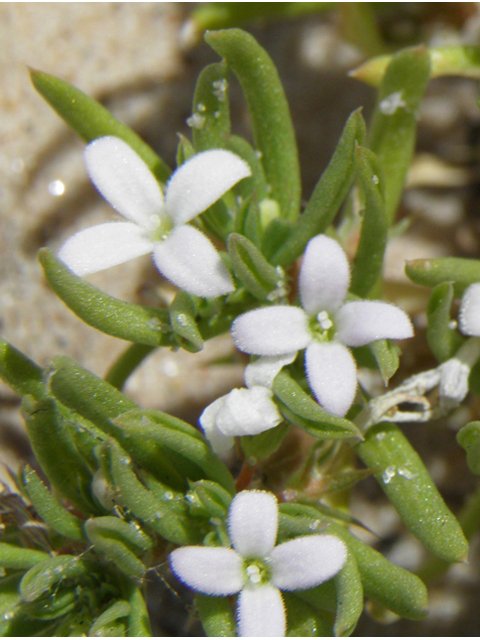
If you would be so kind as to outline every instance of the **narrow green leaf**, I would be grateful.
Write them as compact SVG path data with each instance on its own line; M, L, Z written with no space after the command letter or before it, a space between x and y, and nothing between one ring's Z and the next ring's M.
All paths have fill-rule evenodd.
M32 69L30 73L32 82L36 89L51 106L81 138L88 142L103 136L112 135L122 139L139 155L158 179L165 183L171 173L169 168L155 152L135 133L127 126L114 118L109 111L92 98L70 84L51 75Z
M324 616L316 609L308 603L302 600L300 594L294 593L283 592L283 597L286 609L288 626L286 637L332 637L332 627L327 622Z
M14 391L20 395L31 395L37 400L43 397L44 391L43 372L41 368L19 351L7 342L0 339L0 376Z
M447 282L436 286L432 291L427 308L427 316L428 320L427 331L427 341L432 352L440 363L445 361L453 357L464 341L455 329L451 327L451 319L450 312L454 294L453 283Z
M47 280L54 291L71 310L87 324L107 334L122 339L151 346L172 345L170 334L171 330L168 321L168 314L166 310L123 302L102 292L96 287L74 274L46 247L39 251L39 260L44 269Z
M385 606L390 610L407 619L420 620L427 615L427 591L425 585L418 577L406 570L395 565L389 561L380 553L359 540L344 527L331 519L320 514L315 508L302 505L285 503L280 505L279 536L285 536L290 537L318 532L321 523L328 524L327 533L337 536L344 541L348 549L354 556L359 569L365 594L369 598Z
M351 422L328 413L305 392L296 381L292 379L286 371L281 371L275 378L272 389L275 395L280 402L280 411L287 420L311 433L321 439L335 439L354 438L363 439L362 435L358 428Z
M354 294L364 298L370 297L382 274L383 259L388 237L389 223L386 216L383 190L383 178L374 153L364 147L358 146L356 150L356 156L359 179L365 195L365 200L360 238L356 254L352 266L352 276L350 291Z
M480 79L480 46L476 45L465 45L461 46L452 46L434 47L427 49L431 64L431 72L430 77L433 78L444 76L459 76ZM381 55L369 60L353 71L348 74L355 78L373 86L379 86L392 59L391 55Z
M161 496L146 488L138 478L132 468L130 458L111 440L105 450L109 460L108 471L111 476L117 502L122 506L130 510L138 519L142 521L152 530L158 533L167 540L177 545L194 544L200 542L201 534L198 526L189 515L186 503L179 503L174 492L164 490Z
M440 258L436 259L422 259L407 261L405 269L407 275L414 283L430 287L434 287L445 282L452 282L454 287L454 292L457 297L461 297L466 288L470 285L480 281L480 260L464 258Z
M198 77L194 95L192 113L193 113L192 130L193 144L197 152L217 148L225 148L225 142L230 134L230 118L228 92L228 66L223 62L209 65L203 69Z
M388 221L393 222L404 185L406 175L411 163L415 145L418 109L427 85L430 73L430 59L426 48L420 47L406 49L396 54L392 59L385 73L379 91L377 102L370 129L369 147L376 153L385 181L385 210Z
M197 593L195 597L195 607L198 613L207 637L236 637L236 628L235 617L233 613L231 605L227 597L217 597L209 596Z
M236 154L248 163L251 169L252 175L242 180L235 188L235 192L245 199L253 193L259 202L268 196L268 185L261 159L253 147L243 138L239 136L233 135L228 138L225 147L226 148ZM241 228L235 230L242 232Z
M138 344L134 343L127 348L114 363L109 369L105 377L106 381L117 389L121 390L128 378L133 372L143 361L147 356L151 354L155 347L148 345Z
M295 135L288 105L278 73L270 57L251 35L239 29L206 32L205 40L221 57L225 58L229 66L237 76L245 94L252 120L252 125L255 142L262 155L261 159L271 191L269 195L280 203L282 214L286 219L295 220L299 213L301 192L300 173Z
M450 562L458 562L464 560L468 553L468 545L458 521L449 510L420 458L398 427L394 423L383 422L368 430L365 437L365 441L357 445L356 451L367 467L372 469L378 482L407 527L434 555Z
M88 467L78 453L74 445L70 432L53 399L46 398L37 402L30 396L26 396L23 403L22 408L31 445L36 457L52 486L61 492L70 501L86 513L95 513L98 509L90 497L90 487L92 480L92 475Z
M260 300L268 300L270 295L276 289L279 279L279 275L276 269L266 261L261 253L250 240L240 234L232 233L228 238L227 248L232 262L232 266L235 274L250 293Z
M348 552L347 560L343 568L333 579L335 583L337 595L337 609L334 627L334 635L340 637L347 637L352 634L363 611L364 604L363 597L363 588L361 578L356 559L352 552Z
M45 523L50 526L53 530L71 540L80 541L84 541L83 526L83 521L79 518L65 509L52 494L44 484L33 469L28 466L23 469L22 474L23 485L30 500L36 511Z
M127 619L127 632L128 637L151 637L152 633L148 611L142 592L141 588L134 584L129 580L125 580L124 590L130 606L130 613Z
M279 261L276 257L277 252L281 250L283 246L287 244L296 231L300 228L292 222L279 217L271 221L267 226L261 244L261 249L263 254L268 261L274 264L279 264L289 265L289 255L285 260Z
M128 576L139 580L143 578L146 568L142 561L136 555L142 547L151 547L151 541L141 530L119 518L111 516L107 516L88 520L85 524L85 532L97 552L105 555L107 559L114 563L117 568Z
M217 482L229 492L234 493L234 481L228 469L212 451L208 443L197 430L180 420L162 412L151 410L147 411L133 410L119 416L113 421L125 434L127 438L141 437L151 444L155 443L166 449L173 460L184 459L197 467L201 477L188 476L194 480L203 477Z
M180 290L176 295L169 308L169 314L171 327L179 344L185 349L194 353L203 349L203 340L199 330L195 319L196 315L196 306L194 301L190 295Z
M278 247L271 259L272 264L288 265L301 255L310 239L316 235L324 232L333 221L352 184L355 173L355 149L357 144L363 144L366 136L366 130L365 123L360 110L356 110L350 115L336 149L327 167L319 180L303 214L299 218L298 225ZM266 243L268 233L273 233L273 229L266 232Z
M202 514L206 514L210 518L214 518L225 519L228 510L232 499L231 494L218 484L214 482L206 480L203 480L192 483L191 489L186 496L191 511L201 510Z
M251 465L266 459L276 451L283 441L290 428L290 425L283 423L274 428L259 434L252 436L244 436L239 439L243 450Z
M457 442L467 452L467 464L473 474L480 475L480 422L476 421L467 424L457 433Z
M388 382L398 369L400 363L399 358L400 349L396 343L392 340L382 339L381 340L377 340L368 345L368 348L373 355L380 371L384 384L388 384Z
M48 591L56 584L64 580L68 580L77 579L88 574L90 567L79 557L68 555L59 555L37 564L25 574L20 584L20 593L24 601L28 602L32 602Z
M109 629L112 625L112 622L116 622L118 619L128 617L131 612L131 607L130 603L124 600L118 600L112 604L99 616L90 628L88 633L89 637L110 636Z
M0 542L0 567L7 569L30 569L39 563L49 559L48 553L38 550L19 547L5 542Z
M51 391L62 403L93 423L103 432L117 439L138 464L173 487L180 488L186 488L186 484L184 479L173 466L165 452L158 447L154 447L137 434L126 435L122 429L112 421L117 417L128 410L138 409L138 405L114 387L83 368L73 360L67 357L62 356L53 359L53 372L48 379Z

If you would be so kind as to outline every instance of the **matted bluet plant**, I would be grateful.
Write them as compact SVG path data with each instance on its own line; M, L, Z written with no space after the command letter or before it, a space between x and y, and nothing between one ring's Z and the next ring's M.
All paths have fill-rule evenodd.
M428 344L439 364L407 377L400 354L416 331L400 301L381 299L384 257L414 150L418 109L432 73L467 74L464 50L412 48L366 62L355 74L378 88L377 104L368 127L360 109L350 115L330 161L305 205L302 200L298 152L289 109L276 69L266 51L244 30L207 31L204 39L222 59L202 70L194 92L191 139L181 138L173 171L148 145L97 102L66 82L40 71L31 71L34 87L85 142L85 169L98 191L116 211L109 222L78 231L60 247L41 249L39 259L50 287L77 316L96 329L130 344L103 380L64 355L43 369L8 343L0 343L0 375L20 396L30 442L42 474L26 465L18 476L18 503L39 527L37 536L26 536L24 525L11 524L0 532L2 635L85 635L150 636L151 586L160 579L191 606L208 636L347 636L353 633L367 600L375 614L421 620L429 610L425 579L468 557L468 542L480 513L454 516L398 423L432 421L457 409L470 391L479 392L477 364L480 357L480 268L477 261L451 258L413 261L406 268L411 280L433 288L426 313ZM130 375L154 349L201 351L205 342L221 334L231 334L233 357L245 364L244 385L205 403L198 424L189 424L158 409L140 407L121 390ZM354 518L355 484L372 475L404 524L438 562L414 573L391 562L358 534L372 525ZM147 254L175 290L174 298L160 306L144 306L119 300L89 283L88 275ZM251 117L253 144L231 133L228 89L231 72L239 79ZM480 473L480 421L462 427L457 436L473 472ZM358 373L367 370L384 384L383 390L373 392ZM461 300L458 327L451 309L454 296Z

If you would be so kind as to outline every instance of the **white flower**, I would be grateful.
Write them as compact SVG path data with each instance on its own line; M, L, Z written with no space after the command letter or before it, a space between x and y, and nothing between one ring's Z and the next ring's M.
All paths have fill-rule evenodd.
M465 291L462 298L459 311L459 326L460 330L464 335L480 337L480 283L476 283L469 286Z
M314 535L296 538L275 547L278 525L278 504L274 495L264 491L242 491L232 501L228 517L229 535L233 549L222 547L185 547L175 550L170 556L171 566L176 575L189 587L211 596L229 596L238 593L238 629L240 637L265 637L286 636L286 623L284 605L280 590L292 591L311 588L328 580L341 570L345 562L347 552L344 543L333 535Z
M275 377L282 367L292 362L297 354L288 354L281 357L262 357L246 366L244 377L247 388L234 389L228 394L223 396L207 406L200 417L200 423L208 440L216 453L223 453L229 450L233 445L233 436L256 435L277 426L283 419L273 399L271 388Z
M251 175L248 165L232 152L219 149L199 153L176 170L169 181L164 196L159 184L143 160L121 139L107 135L90 143L85 149L85 162L91 180L102 195L128 222L116 222L101 224L78 232L60 248L59 257L76 274L82 276L97 272L151 252L158 270L175 285L189 293L202 297L214 297L232 292L234 287L228 272L212 243L196 227L185 224L209 207L240 180Z
M359 347L382 338L403 339L413 336L412 326L408 317L403 311L391 304L378 301L360 301L344 302L350 282L350 270L346 255L336 241L324 235L317 235L307 244L299 279L300 298L303 308L283 305L266 307L248 312L238 317L232 326L232 334L235 345L241 350L247 353L266 356L278 356L306 348L305 365L309 384L319 403L332 414L344 416L352 404L356 389L356 365L352 353L347 347Z

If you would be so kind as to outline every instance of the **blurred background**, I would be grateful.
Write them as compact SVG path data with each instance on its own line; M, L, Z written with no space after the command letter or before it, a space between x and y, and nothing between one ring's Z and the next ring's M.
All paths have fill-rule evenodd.
M4 3L0 4L0 204L0 334L44 367L55 354L68 354L101 377L126 345L83 324L50 292L35 254L42 245L57 249L74 231L111 218L113 212L89 183L83 163L83 145L35 91L29 80L28 67L54 74L93 96L141 135L173 167L179 133L188 136L195 80L200 70L218 57L202 40L202 29L240 26L251 32L274 59L289 99L298 141L306 201L332 154L349 113L362 105L367 122L375 101L375 90L347 74L371 56L413 45L480 44L480 15L477 3L244 3L243 9L197 3ZM480 257L480 111L478 105L478 79L444 78L431 81L420 112L417 151L399 216L406 221L406 232L391 241L387 255L385 296L403 306L414 318L418 334L403 355L403 376L435 366L423 336L428 291L409 282L404 274L405 259L451 256ZM152 355L128 382L127 392L139 403L169 412L195 424L204 405L242 383L243 364L234 356L229 335L214 339L201 354L163 352ZM354 635L473 636L480 635L478 539L473 539L470 566L455 566L432 588L430 615L424 623L394 622L386 626L365 616ZM479 403L473 400L446 421L404 428L455 513L476 484L455 441L455 430L478 415ZM356 490L354 514L378 535L366 538L393 561L412 570L422 561L423 550L405 530L371 478ZM90 281L110 294L132 302L155 304L170 299L173 291L146 257L89 277ZM3 384L0 388L0 478L8 483L7 466L14 470L31 455L14 393ZM188 598L159 582L152 601L157 635L200 635L200 626L188 612ZM232 77L230 88L233 129L250 139L248 117L239 86Z

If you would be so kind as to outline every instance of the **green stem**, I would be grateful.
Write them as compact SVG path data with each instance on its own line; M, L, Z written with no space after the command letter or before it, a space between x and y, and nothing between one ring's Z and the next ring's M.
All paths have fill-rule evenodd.
M110 368L104 379L117 389L121 390L128 378L132 373L141 363L156 347L148 345L134 343L127 348L114 363Z

